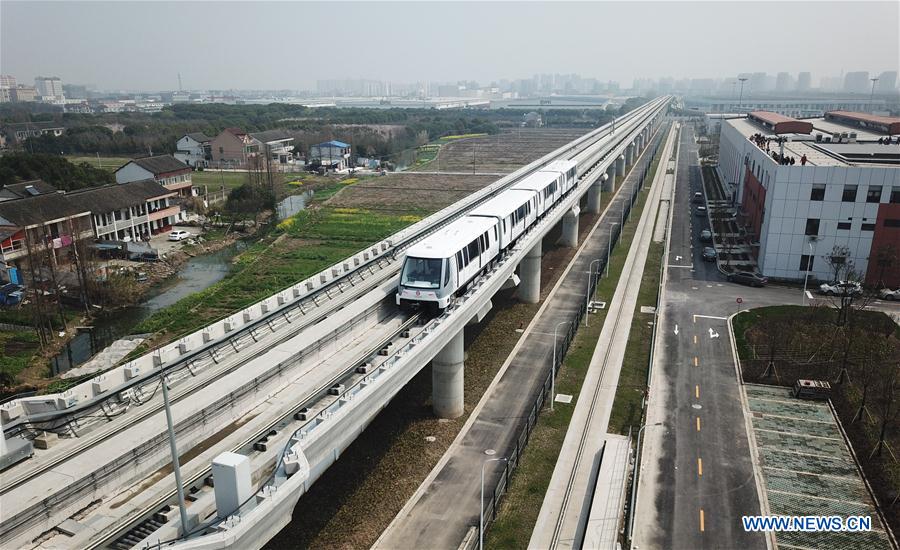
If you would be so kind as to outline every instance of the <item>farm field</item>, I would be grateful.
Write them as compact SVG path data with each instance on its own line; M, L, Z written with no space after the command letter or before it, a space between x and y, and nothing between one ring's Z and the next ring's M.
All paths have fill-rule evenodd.
M589 130L578 128L554 129L536 128L521 128L497 134L451 140L441 145L434 161L416 166L413 171L479 172L510 173L536 159L586 133Z
M104 169L113 172L131 160L129 157L109 157L85 156L65 155L65 158L70 162L76 164L84 162L89 164L94 167Z

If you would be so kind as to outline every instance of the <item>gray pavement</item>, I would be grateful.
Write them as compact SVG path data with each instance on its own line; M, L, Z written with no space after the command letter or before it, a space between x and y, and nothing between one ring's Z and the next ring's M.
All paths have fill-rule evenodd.
M624 191L615 198L581 246L579 253L569 265L546 300L457 438L419 489L375 544L374 548L457 548L470 527L478 525L479 515L480 474L483 462L488 458L509 456L515 447L515 439L533 405L532 400L549 371L553 350L553 332L558 323L573 319L576 311L583 306L589 263L596 258L605 257L607 249L608 223L620 219L629 190L638 184L641 171L649 164L649 153L660 136L659 132L621 186ZM495 462L488 465L486 473L486 487L493 487L504 469ZM494 455L484 454L487 449L494 449Z

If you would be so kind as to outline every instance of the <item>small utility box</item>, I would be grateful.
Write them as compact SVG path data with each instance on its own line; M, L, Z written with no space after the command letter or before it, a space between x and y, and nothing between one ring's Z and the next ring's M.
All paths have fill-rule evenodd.
M818 400L825 400L829 399L831 391L831 386L827 381L817 380L810 380L798 379L794 386L792 393L795 398Z
M226 518L234 513L242 503L250 499L253 495L251 483L251 474L250 461L248 457L237 453L227 452L219 455L212 461L212 468L217 514L220 519Z

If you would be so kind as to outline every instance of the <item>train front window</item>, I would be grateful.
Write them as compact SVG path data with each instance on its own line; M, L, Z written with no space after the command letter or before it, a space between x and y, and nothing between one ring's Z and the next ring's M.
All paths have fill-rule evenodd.
M401 277L401 284L405 286L421 288L440 288L443 259L425 259L421 258L407 257L405 261Z

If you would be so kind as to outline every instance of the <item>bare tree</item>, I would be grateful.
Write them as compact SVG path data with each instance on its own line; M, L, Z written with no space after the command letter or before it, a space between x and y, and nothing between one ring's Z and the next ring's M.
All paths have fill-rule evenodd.
M822 256L824 260L829 267L832 274L831 282L835 283L841 280L848 280L851 272L853 272L853 262L850 258L850 250L848 246L835 245L830 252Z
M878 375L880 381L876 395L875 404L880 423L878 441L871 456L880 456L885 445L885 440L889 429L894 428L900 416L900 369L894 361L887 361L880 364Z
M878 286L884 286L884 275L888 269L897 265L900 263L900 251L894 246L890 244L884 244L880 246L875 254L875 265L878 270Z
M851 424L861 419L866 412L867 401L869 396L869 391L879 373L879 366L893 355L895 350L889 334L886 336L870 331L863 330L856 340L858 351L862 351L852 369L854 373L854 378L861 391L859 406L850 422Z

